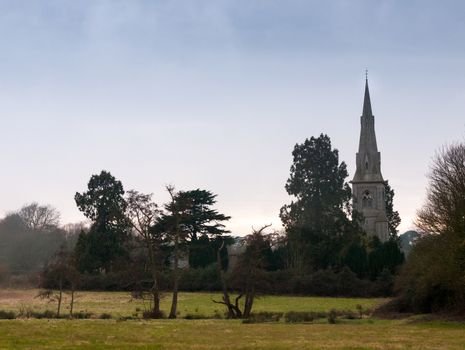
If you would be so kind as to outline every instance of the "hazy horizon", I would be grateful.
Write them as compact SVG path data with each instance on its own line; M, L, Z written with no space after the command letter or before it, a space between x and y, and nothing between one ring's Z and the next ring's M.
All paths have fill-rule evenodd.
M85 219L74 204L74 193L84 191L91 175L108 169L126 188L152 193L159 205L168 199L163 186L173 184L180 190L203 188L218 194L218 210L233 217L227 227L235 234L248 234L252 227L272 223L277 229L280 225L279 208L291 200L284 190L292 160L291 152L295 144L322 133L328 134L340 157L348 166L350 181L354 173L360 128L365 68L369 70L369 81L382 173L395 191L394 206L402 218L400 233L412 227L412 221L424 198L430 161L441 145L465 139L465 47L462 42L465 32L465 3L458 1L379 1L273 1L209 0L197 2L169 1L78 1L19 2L0 0L0 30L2 34L0 61L0 110L2 130L0 159L4 165L0 183L0 216L33 201L53 205L61 212L63 224Z

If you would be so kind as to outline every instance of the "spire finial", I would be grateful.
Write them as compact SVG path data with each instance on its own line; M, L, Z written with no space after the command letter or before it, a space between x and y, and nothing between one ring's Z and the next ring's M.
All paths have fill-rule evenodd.
M363 116L372 116L372 112L371 105L369 90L368 85L368 71L366 68L365 73L366 81L365 86L365 90L363 108Z

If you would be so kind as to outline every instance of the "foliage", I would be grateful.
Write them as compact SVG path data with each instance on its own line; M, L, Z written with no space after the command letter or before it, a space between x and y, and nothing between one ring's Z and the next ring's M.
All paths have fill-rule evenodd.
M393 206L394 191L389 184L387 180L385 183L385 194L386 212L388 223L388 230L391 236L396 236L398 232L397 228L401 221L398 211L394 211Z
M162 246L164 236L159 232L152 229L157 222L161 212L158 208L157 204L152 201L152 194L143 194L133 190L128 192L127 199L127 216L135 234L138 242L140 242L148 261L148 269L151 275L151 281L150 292L152 299L152 308L151 312L152 316L161 315L160 306L160 292L159 277L163 262ZM139 279L138 284L140 287L141 292L143 292L143 283Z
M404 255L400 249L399 243L397 239L393 237L388 241L383 243L376 237L371 237L369 244L368 265L369 277L373 279L377 278L383 270L387 269L392 274L396 273L397 268L405 261Z
M290 323L312 322L316 317L315 318L316 314L315 312L293 311L292 311L285 313L284 318L285 316L285 322Z
M12 311L10 311L0 310L0 319L4 320L7 319L15 319L16 317L16 313Z
M76 193L75 198L76 203L79 209L88 219L92 220L92 224L88 233L81 232L75 249L78 266L81 271L95 272L100 270L103 271L110 271L118 261L127 257L128 253L127 248L124 246L128 239L130 224L125 216L125 212L127 204L123 196L124 190L121 182L116 180L109 172L103 171L98 175L93 175L88 184L88 191L81 193Z
M337 322L337 311L335 309L331 309L327 316L328 323L331 324L336 324Z
M197 189L196 190L182 191L178 192L177 195L176 201L187 204L182 218L180 224L189 233L190 240L195 241L201 236L214 237L228 232L222 222L229 220L230 217L220 213L211 207L216 203L216 195L209 191Z
M286 247L283 251L286 267L297 269L303 273L307 270L341 266L347 247L359 238L361 231L357 220L349 220L348 215L352 212L351 205L351 190L346 180L348 173L344 162L339 163L338 150L332 148L330 138L326 135L321 134L318 138L312 137L295 146L293 153L293 162L290 175L285 187L287 192L296 199L281 208L280 216L286 229Z
M245 246L245 250L238 258L236 265L232 267L231 277L234 288L239 292L239 296L244 298L244 306L240 316L248 319L252 311L254 301L259 290L259 288L263 288L266 282L266 272L265 268L267 265L267 253L271 248L275 239L275 233L265 233L265 230L271 225L266 225L257 230L253 230L253 233L245 237L243 243Z
M26 274L39 271L60 247L64 245L71 248L75 239L72 234L68 234L61 228L55 227L50 224L44 225L38 224L34 224L36 228L32 228L31 224L27 224L18 212L14 212L9 214L0 220L0 242L0 265L12 275Z
M56 209L49 205L40 205L36 202L23 206L19 211L18 214L26 226L27 227L32 230L43 231L49 231L58 228L60 220L60 213Z
M430 312L450 308L459 309L465 307L465 286L463 282L465 277L465 179L465 144L461 143L445 147L435 156L429 177L429 182L426 201L422 209L418 212L417 225L424 233L416 242L403 269L396 283L400 296L397 304L400 309L421 312Z
M384 268L388 268L393 274L404 258L394 238L385 244L365 235L359 223L361 222L360 214L352 210L351 201L351 191L346 179L348 175L345 163L339 161L337 149L332 149L329 137L322 134L317 138L313 137L300 145L296 145L293 152L293 162L290 176L286 184L286 191L296 199L291 204L282 207L280 215L286 230L286 235L277 251L281 258L280 268L293 269L303 276L313 270L321 270L332 269L338 272L347 266L360 278L370 278L375 280ZM394 192L386 181L386 205L391 234L395 237L400 220L398 213L393 210L393 202Z
M55 285L59 289L56 292L51 289L44 290L39 293L38 297L49 300L51 302L57 301L57 308L56 317L60 317L61 308L63 296L63 293L67 291L71 295L69 308L71 317L73 317L73 310L75 298L75 290L80 287L81 276L76 267L76 263L73 255L68 252L62 247L48 264L42 273L42 283Z
M344 210L350 208L351 191L346 179L348 175L345 162L339 163L338 150L332 149L330 138L326 135L321 134L318 138L313 137L305 140L303 144L297 144L293 151L293 163L290 169L291 173L285 187L289 195L295 197L295 201L282 207L280 215L286 228L295 227L308 227L310 232L330 236L340 233L336 228L338 223L347 219Z

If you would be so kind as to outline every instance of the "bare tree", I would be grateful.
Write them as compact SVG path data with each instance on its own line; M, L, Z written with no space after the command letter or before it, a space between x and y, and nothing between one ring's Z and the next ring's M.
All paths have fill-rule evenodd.
M225 244L224 239L217 251L217 271L221 281L222 287L222 301L213 300L213 302L223 304L227 307L228 311L227 318L242 318L242 312L239 306L239 301L243 294L239 294L235 299L234 305L231 301L231 298L229 294L229 290L226 276L222 266L221 255L221 251L224 247Z
M162 236L153 229L159 217L161 212L158 208L157 204L152 201L152 194L143 194L132 190L127 192L127 215L130 221L136 236L143 245L147 252L152 281L151 291L152 299L152 317L157 318L161 317L160 302L159 276L160 270L160 263L159 258L161 251Z
M73 313L75 298L75 293L79 285L81 277L75 266L75 261L73 255L67 251L62 247L55 255L53 259L49 263L42 274L43 283L49 283L55 285L57 290L50 288L39 292L38 297L43 299L47 299L51 302L57 301L57 305L56 318L60 317L62 302L64 293L70 294L70 317L72 317Z
M435 157L429 176L429 184L426 202L421 210L417 214L416 225L423 231L429 233L438 233L465 232L465 144L453 144L453 145L442 148Z
M233 318L249 318L252 311L254 301L257 294L257 287L265 282L264 274L267 263L265 255L265 251L271 248L276 240L277 234L276 232L266 234L264 231L272 225L266 225L257 230L253 229L253 233L245 237L243 243L246 247L245 251L240 255L237 263L231 272L232 276L231 281L235 288L239 293L234 302L232 303L224 273L222 270L220 256L219 254L220 250L217 251L217 267L222 282L223 300L213 302L224 304L228 309L228 317ZM244 303L242 311L240 308L239 300L244 297Z
M60 222L60 213L53 207L49 205L40 205L36 202L34 202L24 206L20 209L18 213L24 222L27 227L33 230L38 230L40 231L49 230L58 226Z

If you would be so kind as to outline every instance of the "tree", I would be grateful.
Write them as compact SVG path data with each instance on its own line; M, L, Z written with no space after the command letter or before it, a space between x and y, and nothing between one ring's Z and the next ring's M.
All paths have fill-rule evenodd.
M216 210L211 208L216 202L216 195L209 191L205 190L195 189L197 190L181 191L177 193L177 199L179 202L188 203L189 208L186 208L183 218L180 223L188 233L191 241L195 241L201 236L215 237L228 232L222 222L230 220L230 217L220 213Z
M290 170L290 176L285 186L286 190L295 200L281 208L280 217L285 227L288 240L288 254L289 260L298 264L292 267L300 269L304 266L318 268L325 268L332 267L341 263L341 251L346 244L351 244L351 239L357 239L361 231L356 220L349 220L348 216L351 212L351 190L346 180L348 173L344 162L339 163L338 150L332 149L330 138L326 135L321 134L318 138L312 137L301 144L297 144L293 151L293 163ZM296 254L305 254L297 257Z
M330 138L326 135L321 134L318 138L313 137L305 140L303 144L296 144L293 151L293 163L290 169L291 173L285 187L287 193L295 198L289 205L282 206L280 216L286 228L297 226L310 228L314 232L330 235L336 235L334 223L338 221L347 219L344 210L350 210L351 191L349 185L345 180L348 175L345 162L339 164L338 149L332 149Z
M56 228L59 226L60 218L60 213L56 209L49 205L40 205L36 202L34 202L24 206L19 210L18 214L22 219L25 225L32 230L41 231L48 231Z
M423 232L417 240L399 277L395 282L400 295L399 308L421 312L428 312L450 308L459 309L465 306L465 252L465 143L458 143L443 148L439 151L434 159L429 175L429 182L425 204L417 213L416 224Z
M39 292L38 296L43 299L47 299L50 301L56 301L57 305L56 318L60 317L63 295L66 292L70 294L70 303L69 307L70 311L70 317L73 317L73 311L76 291L79 286L81 276L77 270L75 264L74 256L62 246L47 265L42 274L42 285L49 287L52 286L51 288ZM56 293L53 289L54 286L57 290Z
M127 214L135 234L146 250L147 254L152 281L151 291L152 299L152 317L157 318L161 317L160 302L160 289L159 282L160 266L162 263L160 258L161 254L161 247L163 240L163 236L153 229L156 224L161 212L156 204L152 200L152 194L143 194L133 190L127 192Z
M84 271L93 272L100 270L105 271L110 271L117 260L127 256L127 250L124 246L129 236L130 225L129 221L125 215L127 203L124 198L124 191L122 183L116 179L109 172L103 171L98 175L93 175L88 184L88 191L81 193L76 193L75 198L76 203L79 209L88 219L92 220L92 224L88 233L81 232L76 247L76 255L80 269Z
M170 196L170 202L165 205L165 210L158 219L154 229L158 235L164 235L167 241L172 247L173 288L172 293L172 302L170 312L168 318L177 318L177 305L179 286L180 272L179 263L181 256L182 248L186 245L189 235L187 227L181 224L189 213L192 206L192 199L188 196L184 196L182 192L176 192L174 186L167 186L166 188Z
M230 217L220 213L211 207L216 203L216 195L211 192L206 190L196 189L197 190L181 191L177 192L177 201L185 203L187 206L183 212L183 216L179 224L183 227L183 231L187 232L189 241L189 262L191 267L205 267L210 264L215 262L215 253L218 243L215 238L229 232L222 223L230 219Z
M188 245L194 250L189 252L192 256L191 260L194 266L204 266L215 261L214 250L212 255L208 256L201 256L202 253L208 253L218 243L209 239L217 237L228 231L224 229L223 221L229 220L230 217L226 216L211 208L212 205L216 203L216 196L209 191L199 189L188 191L176 191L173 186L166 186L171 199L169 203L165 205L165 210L155 226L155 230L160 234L164 234L172 248L173 276L173 296L171 309L169 317L176 318L178 288L179 288L180 271L179 264L182 252L186 252Z
M29 228L17 211L6 215L0 222L0 259L7 264L12 274L21 274L33 271L40 271L46 263L66 240L66 238L63 230L57 227L48 229L44 231L39 231Z
M399 225L401 221L398 211L394 211L393 206L394 191L390 186L387 180L385 183L385 193L386 211L388 223L388 230L391 236L396 236L398 232L397 228Z
M430 233L453 234L458 235L465 234L465 144L461 143L446 147L439 151L434 160L432 168L429 176L429 186L427 194L426 202L421 210L417 214L416 224L423 232Z
M263 287L263 285L266 281L265 270L269 262L268 257L268 253L271 247L276 241L276 232L266 234L264 231L272 225L266 225L257 230L253 230L252 234L244 237L243 243L246 247L244 252L240 255L231 273L231 281L234 287L239 293L233 304L229 292L228 283L226 279L221 265L220 250L222 246L218 249L217 258L217 268L219 272L222 284L222 293L223 291L222 301L212 301L225 305L228 310L228 318L249 318L251 314L253 306L259 287ZM242 297L244 301L243 309L241 310L239 302Z

